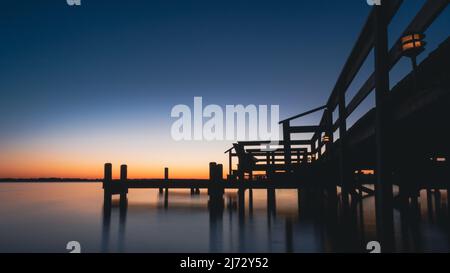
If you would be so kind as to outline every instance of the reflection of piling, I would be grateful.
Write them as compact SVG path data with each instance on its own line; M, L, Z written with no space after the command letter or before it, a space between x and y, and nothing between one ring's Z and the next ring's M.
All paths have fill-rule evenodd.
M286 252L288 253L292 253L293 251L293 223L291 219L286 219L285 226L285 232L286 248Z
M249 189L249 216L252 217L253 215L253 189Z
M450 182L447 186L447 212L449 215L450 217Z
M435 209L436 217L438 217L440 215L441 211L441 193L439 189L435 189L434 193L435 201Z
M169 192L167 188L166 189L164 192L164 208L166 209L168 208L168 204Z
M118 244L119 252L125 252L125 232L126 228L127 210L127 199L122 200L122 197L120 203L119 220L119 237Z
M238 207L239 221L242 225L245 219L245 189L242 188L238 190Z
M433 204L432 195L432 191L431 189L427 189L426 192L427 203L428 217L430 222L433 223Z
M268 188L267 191L267 204L268 214L272 216L275 216L276 214L276 196L275 189L271 188Z
M104 253L108 252L109 248L109 244L111 217L111 202L107 203L106 201L103 206L103 213L102 232L102 253Z

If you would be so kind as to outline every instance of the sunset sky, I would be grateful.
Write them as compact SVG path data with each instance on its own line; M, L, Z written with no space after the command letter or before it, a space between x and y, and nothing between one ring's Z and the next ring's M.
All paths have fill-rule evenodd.
M0 15L0 177L102 177L103 163L112 162L117 176L120 163L128 164L130 178L163 177L163 167L169 167L172 178L205 178L208 174L208 162L214 161L227 164L227 158L223 153L230 145L231 141L173 141L170 134L170 128L175 119L170 117L171 108L178 104L193 105L193 96L202 96L204 104L280 105L280 119L324 105L371 9L364 0L336 1L193 0L83 1L81 7L69 7L64 0L39 1L33 0L2 0ZM419 0L406 2L389 28L391 46L424 2ZM427 50L419 59L424 57L449 35L450 12L448 8L427 33ZM352 96L373 70L373 61L370 57L347 95ZM392 85L411 70L409 61L404 59L391 74ZM371 95L350 119L350 124L374 104ZM319 115L303 120L308 124L317 123Z

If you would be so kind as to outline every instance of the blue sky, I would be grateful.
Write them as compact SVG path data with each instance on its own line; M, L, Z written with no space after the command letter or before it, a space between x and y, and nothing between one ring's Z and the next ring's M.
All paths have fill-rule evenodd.
M81 7L69 7L64 0L33 1L28 0L3 0L0 15L0 93L0 147L8 149L13 154L24 147L37 150L55 149L55 156L71 156L66 150L75 147L85 154L120 150L115 156L132 159L134 155L122 151L140 151L146 141L153 143L161 141L169 145L171 120L170 111L175 104L193 104L193 96L202 96L205 104L280 104L281 119L324 104L329 95L371 8L362 0L331 1L197 0L154 0L150 1L82 0ZM411 0L405 3L390 27L390 43L392 44L425 1ZM428 50L423 57L448 36L450 27L450 12L448 8L427 34ZM215 153L218 161L224 159L221 153L229 143L201 144L183 143L191 148L179 148L178 152L188 160L194 147L210 151L210 158ZM373 62L370 57L348 94L353 94L373 69ZM410 70L410 63L403 59L391 74L393 84ZM103 150L95 151L95 145L84 145L78 135L104 142ZM371 108L373 98L369 97L356 114L354 118ZM319 116L312 116L306 123L314 123ZM142 149L141 159L149 151ZM97 161L106 160L109 153ZM53 138L52 143L42 144ZM134 141L139 136L140 141Z

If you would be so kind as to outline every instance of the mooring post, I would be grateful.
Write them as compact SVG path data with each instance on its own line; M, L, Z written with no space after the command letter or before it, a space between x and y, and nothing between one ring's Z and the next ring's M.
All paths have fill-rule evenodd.
M127 165L123 164L120 168L120 205L122 206L126 204L128 189L127 184L126 186L127 178Z
M209 200L209 204L211 211L217 211L219 212L223 210L223 195L224 191L222 183L223 169L223 164L217 164L214 162L209 163L209 181L208 190Z
M217 164L216 167L216 183L218 188L218 192L222 197L224 193L224 187L222 183L223 181L223 165L221 164Z
M111 188L112 184L112 164L110 163L105 163L104 166L104 178L103 182L104 196L104 202L106 206L106 207L110 207L112 196Z
M214 162L210 162L209 165L209 178L210 182L213 182L216 176L215 171L216 173L216 165L218 165Z
M214 187L216 180L216 165L218 165L214 162L210 162L209 165L209 178L208 193L211 197L211 193L212 195L214 191Z
M164 172L164 180L166 181L164 181L166 184L167 185L168 181L169 183L169 168L167 167L165 167ZM165 189L167 192L168 190L168 186L167 186L166 185Z
M217 164L217 178L218 182L221 182L223 178L223 165L221 164Z
M168 178L168 169L166 166L164 169L164 182L167 182ZM159 189L159 194L162 194L164 189L165 188L161 187Z

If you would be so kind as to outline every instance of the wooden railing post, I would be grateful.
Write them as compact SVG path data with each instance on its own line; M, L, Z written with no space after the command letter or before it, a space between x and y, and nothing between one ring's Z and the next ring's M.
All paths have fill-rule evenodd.
M392 182L389 173L390 173L388 161L388 146L386 137L388 122L386 102L386 97L389 91L389 62L388 39L388 21L385 7L382 5L375 7L375 46L374 50L375 56L375 99L376 103L375 130L376 152L376 181L375 185L376 195L376 207L377 229L380 236L381 242L387 251L390 251L393 246L392 242L393 226L393 207L392 209L393 195Z
M318 146L316 152L317 152L317 156L316 160L322 159L321 158L322 142L322 131L321 131L319 132L318 133L318 137L319 135L317 142L318 140Z
M339 149L339 169L340 181L342 192L342 198L345 205L349 205L349 198L348 194L349 194L350 177L348 168L347 155L347 140L346 142L347 126L346 121L347 117L345 95L345 90L341 88L338 97L338 102L339 124L339 138L340 142Z
M326 136L328 137L328 141L326 144L326 151L328 159L331 159L332 155L332 147L334 139L333 134L333 123L332 112L331 108L327 108L325 111L326 129Z
M291 157L291 140L290 125L290 121L286 121L284 122L283 123L283 131L284 151L284 157L285 165L287 166L287 170L290 171Z
M229 166L228 170L229 168L228 174L230 178L232 175L232 150L230 150L228 154L229 154L229 160L228 164L229 162Z

